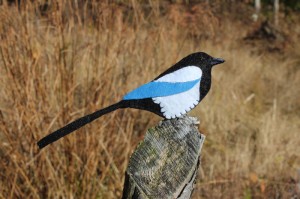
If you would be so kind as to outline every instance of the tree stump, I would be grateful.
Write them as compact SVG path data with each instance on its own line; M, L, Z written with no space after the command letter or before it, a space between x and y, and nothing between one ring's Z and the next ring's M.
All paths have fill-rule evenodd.
M205 137L205 136L199 133L197 126L199 122L196 118L185 116L185 117L162 121L156 127L148 129L144 139L137 147L130 158L128 167L126 173L122 199L135 199L158 198L175 198L186 199L191 197L193 187L200 162L200 153Z

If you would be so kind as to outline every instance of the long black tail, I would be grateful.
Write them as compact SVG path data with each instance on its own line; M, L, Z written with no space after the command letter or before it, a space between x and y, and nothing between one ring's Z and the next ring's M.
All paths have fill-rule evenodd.
M121 101L117 103L100 110L97 111L93 113L82 117L72 122L60 129L59 129L43 138L37 142L38 145L40 149L41 149L50 144L65 136L74 131L85 125L102 116L103 115L118 109L121 108L125 108L124 105L123 101Z

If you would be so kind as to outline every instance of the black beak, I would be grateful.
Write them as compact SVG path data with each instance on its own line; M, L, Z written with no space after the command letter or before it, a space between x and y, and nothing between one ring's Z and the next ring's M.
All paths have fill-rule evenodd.
M221 58L214 58L211 60L211 64L212 66L226 62L225 61L225 60Z

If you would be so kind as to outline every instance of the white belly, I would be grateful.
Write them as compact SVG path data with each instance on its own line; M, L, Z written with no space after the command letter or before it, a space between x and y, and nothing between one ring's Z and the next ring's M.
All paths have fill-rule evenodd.
M179 117L185 114L192 109L199 103L200 95L200 80L194 87L187 91L169 96L151 98L155 103L160 105L162 114L168 119ZM196 79L201 79L202 73L201 69L196 66L188 66L183 68L166 75L154 81L161 82L183 82L192 81Z
M192 109L199 103L200 95L199 89L200 85L199 81L193 88L185 92L184 92L177 94L164 97L160 97L152 98L154 102L155 103L160 105L161 109L161 111L166 118L169 119L179 117L185 114Z

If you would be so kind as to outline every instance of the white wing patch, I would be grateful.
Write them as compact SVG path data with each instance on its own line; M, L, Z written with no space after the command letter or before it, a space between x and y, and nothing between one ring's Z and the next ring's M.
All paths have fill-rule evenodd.
M179 117L185 114L192 109L199 103L200 95L200 86L202 73L201 69L195 66L190 66L183 68L172 73L166 75L154 81L167 82L183 82L195 80L200 78L200 82L197 83L194 87L187 91L173 95L162 97L156 97L151 99L156 103L160 105L162 114L168 119Z
M159 82L185 82L195 80L201 78L202 74L202 70L199 67L195 66L188 66L163 76L156 80L154 81Z

